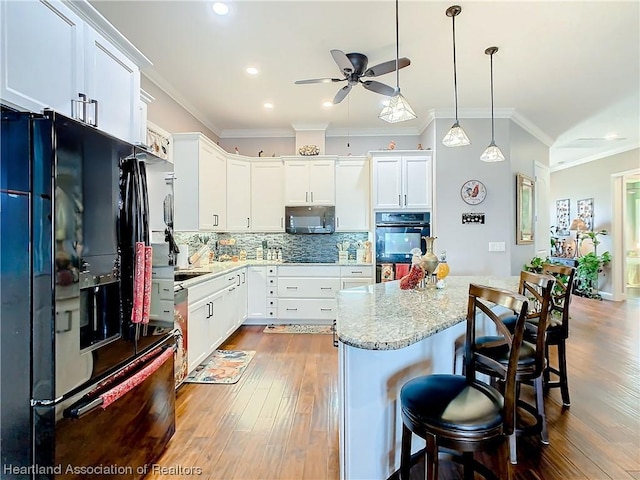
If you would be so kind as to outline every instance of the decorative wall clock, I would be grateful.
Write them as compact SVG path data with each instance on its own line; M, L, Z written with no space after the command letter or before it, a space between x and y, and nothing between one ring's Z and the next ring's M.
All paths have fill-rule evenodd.
M464 202L470 205L475 205L479 204L484 201L487 192L485 185L481 182L477 180L469 180L462 185L461 192L461 196Z

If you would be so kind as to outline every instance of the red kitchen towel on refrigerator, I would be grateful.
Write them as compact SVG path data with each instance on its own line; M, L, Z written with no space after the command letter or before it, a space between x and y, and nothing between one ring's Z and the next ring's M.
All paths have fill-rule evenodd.
M142 322L144 324L148 324L150 319L150 305L151 301L152 279L152 246L145 246L145 257L144 290L143 299Z
M134 281L133 288L133 303L131 317L131 322L135 324L142 322L143 316L144 285L145 275L145 246L143 242L136 242L135 253Z
M168 348L148 365L120 384L100 395L103 401L101 408L105 409L128 392L143 382L160 368L169 358L173 356L174 352L173 348Z
M395 267L396 273L395 277L396 279L400 279L405 276L409 273L410 265L411 264L396 264Z

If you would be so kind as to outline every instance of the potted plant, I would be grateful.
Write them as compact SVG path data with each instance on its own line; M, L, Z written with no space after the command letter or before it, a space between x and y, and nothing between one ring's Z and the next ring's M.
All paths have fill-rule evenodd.
M594 250L577 258L576 278L575 280L576 284L575 293L581 296L597 299L602 299L598 292L598 278L604 267L608 265L611 261L611 257L608 251L599 256L597 253L597 246L601 243L598 239L598 235L606 235L609 233L605 230L597 231L586 231L578 233L579 246L583 241L587 239L591 240Z

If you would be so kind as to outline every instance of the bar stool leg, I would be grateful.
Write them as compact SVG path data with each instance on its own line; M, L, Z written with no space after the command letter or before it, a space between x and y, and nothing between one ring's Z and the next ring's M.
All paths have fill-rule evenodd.
M409 480L410 469L411 467L410 461L411 453L412 433L407 426L403 424L402 436L401 453L401 459L400 476L401 480Z
M558 343L558 355L560 380L561 391L563 406L568 407L570 406L570 401L568 385L567 365L566 360L566 345L564 339Z
M436 439L435 435L426 434L426 447L425 470L425 480L438 480L438 448L436 443Z
M541 426L541 440L543 444L548 445L549 441L546 421L546 417L544 403L544 393L543 378L544 377L540 376L534 380L534 384L536 400L536 407L538 414L540 418Z

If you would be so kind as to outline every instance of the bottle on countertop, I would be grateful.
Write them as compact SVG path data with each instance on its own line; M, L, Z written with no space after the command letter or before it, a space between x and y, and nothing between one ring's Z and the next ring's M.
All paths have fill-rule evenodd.
M283 261L283 257L282 248L280 247L278 247L277 254L277 260L278 262L282 262Z
M267 261L271 261L273 260L272 249L270 248L268 249L267 250Z
M256 250L256 260L262 261L264 259L264 255L263 248L261 247L257 247Z

